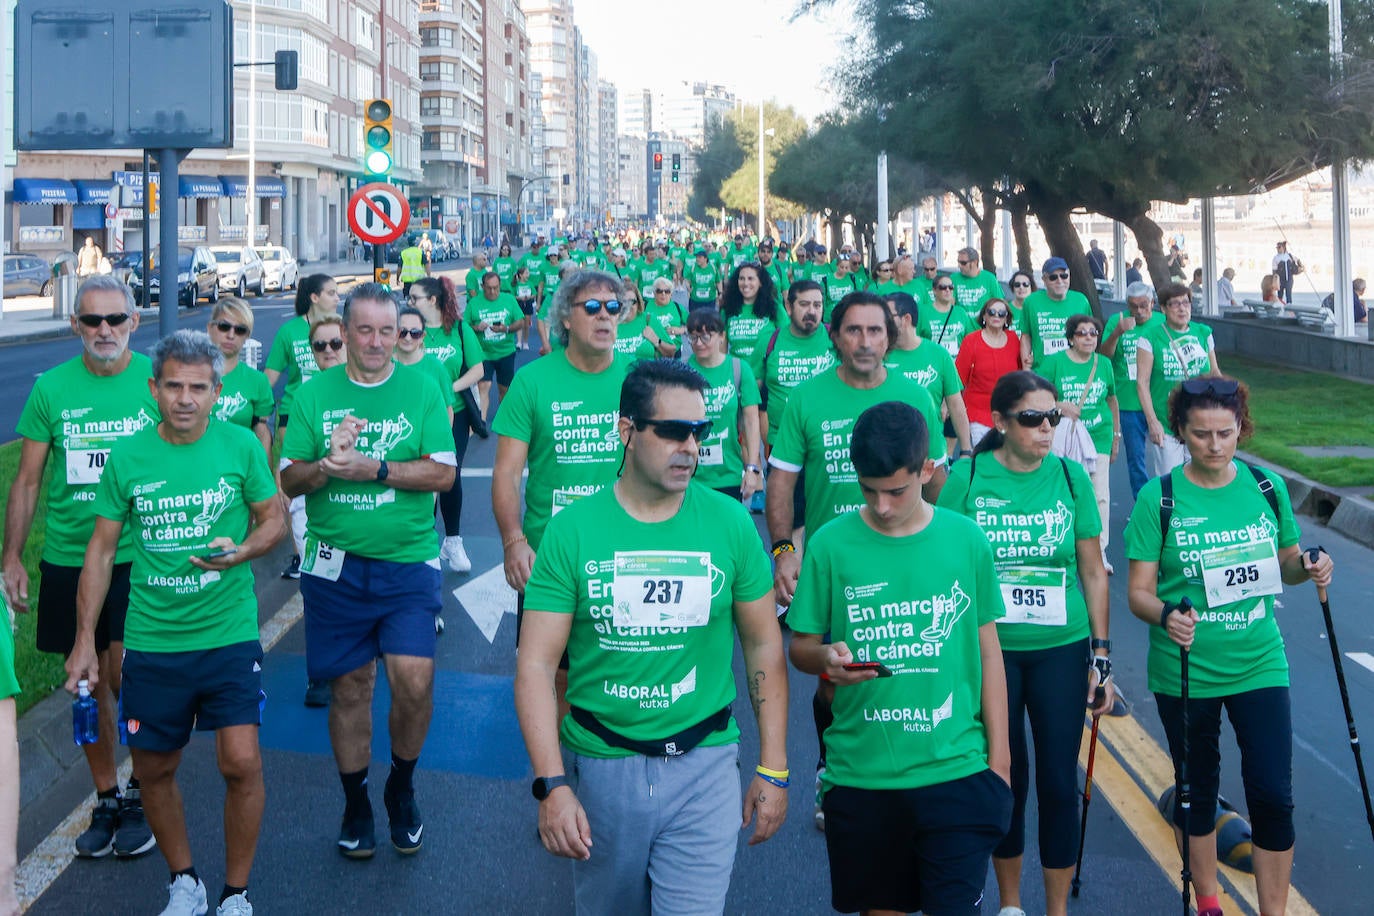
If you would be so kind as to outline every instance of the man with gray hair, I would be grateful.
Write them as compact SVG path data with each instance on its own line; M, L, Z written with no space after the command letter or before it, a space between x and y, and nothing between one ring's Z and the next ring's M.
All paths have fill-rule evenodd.
M77 636L66 665L68 690L74 693L82 681L97 686L102 675L95 635L126 529L133 545L119 707L148 819L170 871L168 914L206 913L206 888L194 867L176 772L193 729L216 732L216 758L225 783L225 878L217 913L250 916L247 890L265 799L258 735L263 705L258 609L250 561L269 552L285 533L286 523L275 481L256 436L248 428L210 419L221 388L224 355L205 333L182 329L159 341L153 351L151 389L162 419L119 440L110 451L92 505L95 520L77 592Z
M967 247L959 250L956 255L958 270L952 274L950 278L954 285L955 301L971 315L976 315L987 299L1004 295L1000 284L992 272L981 269L979 252L975 248Z
M1149 327L1161 320L1162 316L1153 311L1154 291L1148 284L1137 280L1126 288L1127 310L1110 316L1098 351L1111 359L1116 382L1121 428L1117 435L1123 439L1133 499L1149 479L1145 459L1148 428L1136 388L1136 350L1139 339Z
M77 590L85 551L95 524L92 505L111 447L158 420L157 403L148 391L152 367L147 357L129 349L130 336L140 321L129 286L110 275L95 275L81 282L70 327L82 344L82 353L46 371L36 381L16 427L22 443L18 470L8 495L3 552L4 588L11 607L22 612L30 608L29 577L21 557L32 530L40 486L50 457L53 465L47 486L46 536L40 563L36 640L39 651L68 655L74 647L77 630ZM99 708L99 739L82 747L98 795L89 828L76 839L76 854L82 857L133 856L148 852L155 842L144 816L137 777L121 794L115 767L116 719L133 542L130 530L119 544L105 606L95 622L94 639L100 670L92 691Z

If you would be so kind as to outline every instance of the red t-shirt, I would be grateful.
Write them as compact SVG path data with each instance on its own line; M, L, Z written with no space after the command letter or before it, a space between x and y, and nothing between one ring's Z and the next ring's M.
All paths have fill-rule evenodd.
M963 395L969 420L987 426L992 426L990 398L994 385L1004 374L1020 369L1020 348L1018 335L1010 330L1006 330L1006 342L1002 347L994 348L985 341L981 329L965 336L956 359L956 368L965 388Z

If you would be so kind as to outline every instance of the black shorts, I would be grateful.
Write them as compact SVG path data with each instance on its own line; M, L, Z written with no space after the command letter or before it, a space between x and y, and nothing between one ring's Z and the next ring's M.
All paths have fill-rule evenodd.
M490 382L494 378L499 386L503 388L508 388L512 382L515 371L515 363L516 353L512 353L498 359L485 361L483 380Z
M951 419L952 418L946 417L943 423L943 432L946 439L954 439L958 437Z
M276 424L278 431L282 431L287 427L289 420L289 414L278 414Z
M41 561L39 565L41 577L39 588L36 628L36 646L41 651L69 656L74 646L77 626L76 603L81 567L61 566ZM112 566L110 585L95 630L95 644L97 651L104 651L113 642L122 642L130 592L130 562Z
M119 715L128 747L163 753L179 750L189 742L192 729L206 732L239 725L260 725L266 696L262 689L261 664L264 654L260 642L255 640L212 649L183 652L146 652L125 650Z
M841 913L880 908L909 913L920 911L935 916L979 913L991 852L1009 825L1013 796L1007 784L989 769L957 780L916 789L872 790L835 786L824 795L825 837L832 882L832 906Z
M522 299L518 300L518 304L523 314L527 316L532 316L535 312L535 299Z

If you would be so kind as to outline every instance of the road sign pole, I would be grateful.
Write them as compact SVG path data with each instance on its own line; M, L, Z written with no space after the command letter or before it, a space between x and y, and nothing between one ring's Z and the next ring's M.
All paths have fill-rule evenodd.
M178 214L179 163L189 150L162 149L158 151L160 176L159 189L160 201L159 332L164 338L177 330L179 298ZM145 188L145 202L148 198L149 189Z
M143 300L140 304L144 306L151 306L150 285L152 257L151 238L151 214L152 206L150 194L150 153L145 148L143 155L142 187L143 201L143 209L141 233L142 239L142 294Z

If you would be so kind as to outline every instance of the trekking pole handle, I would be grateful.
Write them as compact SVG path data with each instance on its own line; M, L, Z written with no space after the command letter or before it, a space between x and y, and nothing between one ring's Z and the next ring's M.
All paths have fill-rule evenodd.
M1325 550L1320 546L1306 549L1306 554L1309 561L1315 565L1320 555ZM1325 603L1327 600L1327 591L1325 587L1319 586L1317 589L1319 601Z

